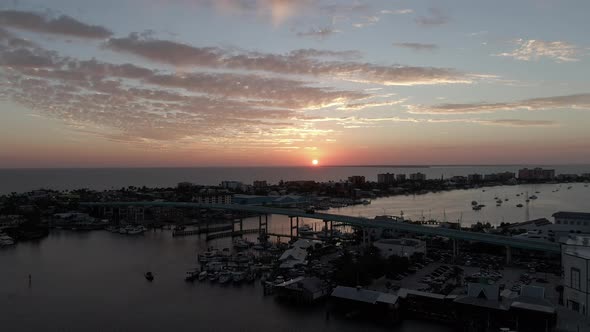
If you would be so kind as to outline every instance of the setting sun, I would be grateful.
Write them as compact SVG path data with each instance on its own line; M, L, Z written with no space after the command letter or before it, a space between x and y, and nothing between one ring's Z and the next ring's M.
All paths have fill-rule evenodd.
M316 166L320 163L319 162L317 159L313 159L315 160L312 160L312 165Z

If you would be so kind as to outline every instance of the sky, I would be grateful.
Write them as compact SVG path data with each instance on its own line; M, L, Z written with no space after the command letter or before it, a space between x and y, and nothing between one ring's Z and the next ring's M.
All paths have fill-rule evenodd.
M0 3L0 168L41 167L309 166L314 158L322 165L551 164L590 163L590 24L588 18L589 0L450 1L274 0L5 0Z

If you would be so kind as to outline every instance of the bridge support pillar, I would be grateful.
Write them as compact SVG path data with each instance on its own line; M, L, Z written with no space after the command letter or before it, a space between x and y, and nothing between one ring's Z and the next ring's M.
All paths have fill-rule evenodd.
M324 234L324 238L327 239L328 239L328 220L323 220L324 224L324 229L323 227Z
M452 242L453 247L452 251L453 259L456 259L459 253L459 248L458 244L457 239L453 239Z
M333 239L334 234L333 231L334 227L333 225L333 221L330 221L330 239Z
M262 217L262 215L259 215L259 235L263 235L267 233L268 233L268 218L266 214L263 216L265 217L263 222Z
M298 237L299 219L298 217L289 216L290 222L290 234L291 238L293 238ZM294 225L294 218L296 222Z
M243 219L241 218L237 219L234 219L233 222L232 228L232 232L234 232L236 231L235 226L237 223L239 226L238 232L239 230L240 234L243 230Z
M511 265L512 259L511 247L510 246L506 246L506 265Z

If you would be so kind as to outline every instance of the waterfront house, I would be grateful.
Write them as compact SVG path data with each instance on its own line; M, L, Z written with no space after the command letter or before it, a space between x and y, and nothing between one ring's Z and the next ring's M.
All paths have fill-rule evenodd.
M548 332L554 330L557 322L556 308L549 302L544 299L544 290L534 286L523 286L519 297L500 297L499 285L492 285L477 283L469 283L467 295L458 297L454 301L458 327L463 330L467 329L471 331L487 331L496 329L507 328L520 331L538 332L543 331Z
M274 286L274 290L276 297L299 303L312 303L326 297L330 292L330 287L327 283L316 277L298 277Z
M337 286L333 291L331 295L332 308L347 315L347 317L356 316L360 316L364 318L375 319L383 319L389 321L399 321L399 312L398 295L363 289L360 286L355 288L343 286Z

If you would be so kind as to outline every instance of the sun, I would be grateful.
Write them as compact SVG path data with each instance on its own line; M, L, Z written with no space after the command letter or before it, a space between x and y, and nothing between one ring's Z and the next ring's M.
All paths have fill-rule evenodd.
M316 166L319 165L319 161L316 159L315 159L311 161L312 165Z

